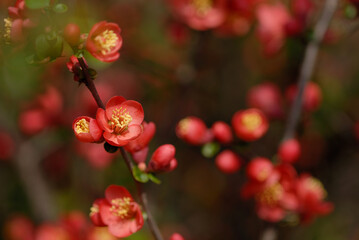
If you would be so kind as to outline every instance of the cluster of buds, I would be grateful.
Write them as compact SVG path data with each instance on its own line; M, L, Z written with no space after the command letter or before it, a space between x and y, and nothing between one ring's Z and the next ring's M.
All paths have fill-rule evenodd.
M323 186L319 180L307 174L302 174L298 176L294 168L289 164L285 164L273 165L271 161L266 158L258 157L251 160L247 166L246 170L249 181L243 187L241 191L242 197L246 199L250 198L254 198L256 205L256 210L259 217L264 220L274 222L292 219L288 216L297 216L296 219L302 222L308 222L318 215L325 215L331 212L333 208L333 203L325 202L326 192Z
M75 211L62 215L57 222L49 223L42 223L41 225L37 226L26 217L21 215L14 215L4 224L4 235L5 239L22 240L37 240L60 239L92 240L101 240L105 239L110 240L116 240L117 238L111 234L109 232L106 228L100 227L95 227L88 221L86 216L80 212Z

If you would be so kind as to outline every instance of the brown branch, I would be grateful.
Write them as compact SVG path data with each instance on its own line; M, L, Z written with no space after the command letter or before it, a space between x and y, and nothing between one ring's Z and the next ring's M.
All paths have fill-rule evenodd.
M291 107L289 115L287 124L284 132L283 141L294 137L295 131L296 126L297 126L302 109L303 97L304 90L308 82L312 77L318 54L319 46L323 39L338 4L338 0L326 0L321 16L316 25L314 29L314 34L313 38L308 45L306 49L304 59L302 64L298 81L298 92L296 97Z
M148 206L147 195L143 188L143 184L137 181L134 176L132 171L133 167L133 164L124 148L123 147L119 147L121 153L129 170L134 181L135 181L137 192L143 207L147 215L147 222L151 232L156 240L164 240L161 234L157 224L150 211ZM84 58L78 58L80 65L85 76L85 80L84 78L83 81L95 99L99 107L105 109L105 106L102 101L98 93L95 85L88 71L88 68L83 59Z
M136 186L138 193L140 199L144 209L147 214L147 220L150 230L155 238L155 239L159 240L163 240L163 238L161 234L157 224L148 207L147 195L145 191L143 191L143 185L142 183L137 181L133 175L132 168L133 170L133 164L131 160L129 158L127 153L122 146L121 148L120 146L120 150L123 157L128 168L131 173L132 177L136 184Z

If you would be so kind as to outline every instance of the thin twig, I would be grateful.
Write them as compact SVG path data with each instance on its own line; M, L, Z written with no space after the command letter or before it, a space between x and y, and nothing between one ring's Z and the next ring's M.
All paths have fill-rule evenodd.
M284 132L283 141L294 137L295 129L298 123L302 108L304 90L308 82L312 77L318 54L319 46L323 39L338 4L338 0L326 0L321 16L316 25L314 29L314 34L313 38L308 45L306 49L304 59L301 67L300 74L298 81L298 93L291 107L288 119L288 121Z
M150 229L155 239L159 240L163 240L163 238L161 234L157 224L154 220L154 218L149 210L148 206L147 195L143 189L143 185L142 183L137 181L133 175L132 168L133 168L133 164L131 160L129 158L127 153L123 147L120 147L120 149L121 153L130 172L136 184L136 187L138 191L138 194L144 209L147 215L147 219L149 226Z
M148 204L146 192L143 190L142 183L137 181L134 176L132 171L133 167L133 164L124 148L123 147L119 147L121 153L129 170L134 181L135 181L137 192L143 207L147 215L147 222L151 232L156 240L163 240L163 238L158 227L158 226L149 209ZM84 82L87 87L92 94L96 101L99 107L105 109L105 106L102 101L98 93L95 85L88 71L88 68L83 59L84 58L78 58L80 65L85 76Z

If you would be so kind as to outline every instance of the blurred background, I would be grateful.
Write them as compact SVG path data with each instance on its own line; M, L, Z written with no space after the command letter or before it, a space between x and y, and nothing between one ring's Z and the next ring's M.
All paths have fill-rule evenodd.
M158 175L163 184L146 183L151 209L166 239L174 232L179 232L187 239L215 240L222 239L259 239L267 228L275 229L279 239L359 239L359 154L358 150L359 128L359 68L358 25L354 2L340 1L337 11L322 45L312 81L320 87L322 96L319 107L314 111L304 111L298 127L298 138L302 147L302 156L295 166L299 173L308 172L322 181L327 191L327 197L336 207L331 214L304 225L293 225L284 223L272 224L259 220L254 210L254 202L241 200L240 190L245 180L244 166L237 174L227 175L217 169L213 159L204 157L200 147L187 145L176 136L175 130L177 122L188 116L198 116L210 127L214 122L220 120L230 124L233 114L238 110L248 108L247 94L252 87L265 82L271 82L279 88L281 114L270 120L269 130L263 138L249 144L237 141L230 147L243 156L244 162L255 156L274 157L283 134L290 103L286 95L286 89L297 81L303 56L324 1L311 1L313 6L304 21L302 30L293 34L273 32L280 43L272 50L259 30L272 20L278 25L277 14L271 13L269 19L261 20L256 5L251 6L249 13L234 27L197 30L190 26L176 10L176 3L164 0L69 0L63 2L69 9L55 18L60 30L68 23L77 23L83 33L87 33L95 23L104 20L117 23L122 29L123 44L120 59L112 64L99 62L89 54L85 56L89 66L97 70L95 83L104 102L116 94L141 102L145 112L145 120L154 122L158 130L150 145L150 154L160 145L167 143L175 145L178 167L174 172ZM72 122L77 116L86 115L95 117L97 106L86 87L73 80L73 75L65 68L72 51L65 43L61 56L46 63L28 62L34 51L34 47L13 47L5 44L1 51L0 84L0 221L3 231L2 239L8 239L9 223L14 216L25 215L36 225L74 211L80 211L87 217L93 200L102 197L107 186L113 184L125 186L136 197L135 186L120 155L106 153L102 144L84 144L75 139L72 129ZM253 1L237 0L238 4L282 4L290 16L294 15L291 1ZM153 239L146 224L143 229L127 239ZM0 17L8 17L7 8L14 5L16 1L0 0ZM231 4L226 11L237 11ZM22 231L21 224L14 228ZM46 27L46 23L40 22L40 26Z

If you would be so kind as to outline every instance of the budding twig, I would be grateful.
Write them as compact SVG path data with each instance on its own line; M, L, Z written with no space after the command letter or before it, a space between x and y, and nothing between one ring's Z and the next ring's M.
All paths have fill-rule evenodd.
M291 107L289 115L287 124L284 132L283 141L288 139L293 138L295 131L296 126L297 126L302 109L303 97L304 90L308 82L311 78L313 74L318 54L319 46L323 39L338 4L338 0L326 0L321 16L316 25L314 29L314 33L313 38L309 43L306 49L304 59L302 64L298 81L298 92L296 97Z

